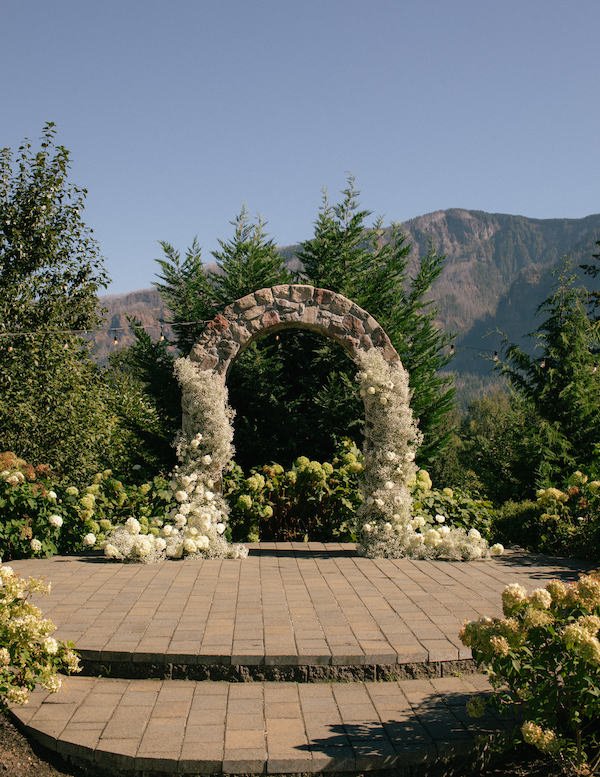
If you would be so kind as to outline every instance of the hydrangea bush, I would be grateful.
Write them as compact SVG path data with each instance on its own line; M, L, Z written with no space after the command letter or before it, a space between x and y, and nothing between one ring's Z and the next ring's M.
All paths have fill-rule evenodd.
M496 694L493 700L495 704L517 706L523 740L562 761L564 765L582 769L579 773L593 774L600 766L600 572L581 576L578 582L570 584L554 581L529 593L519 584L508 585L502 594L503 618L483 618L467 623L460 633L460 638L472 651L475 662L488 673ZM482 713L484 703L481 699L471 707L471 713Z
M0 554L6 559L47 556L57 553L72 553L102 544L110 531L132 515L136 515L142 526L148 528L153 520L164 516L170 507L173 497L168 481L158 476L150 482L137 485L125 485L108 470L96 474L88 485L80 486L70 485L60 481L46 465L33 466L10 452L0 453L0 517Z
M300 456L288 470L276 463L254 468L247 478L237 465L224 477L224 492L231 505L231 520L232 536L244 541L273 540L355 541L355 515L360 501L357 485L359 473L363 470L362 455L351 440L345 440L340 445L331 462L312 461L306 456Z
M400 364L389 364L377 348L361 354L358 358L360 369L357 375L366 412L364 453L365 459L364 473L361 485L363 501L357 513L360 550L369 557L385 557L398 558L408 556L418 558L478 559L489 556L488 543L477 528L467 531L461 526L449 526L442 512L433 516L413 513L411 490L420 480L425 490L431 490L431 482L427 473L417 473L415 455L422 438L411 412L408 374ZM503 552L502 546L496 544L491 551L495 554Z
M600 481L591 479L583 472L575 471L561 488L553 487L538 489L536 499L518 503L508 502L497 511L492 532L502 541L517 544L529 550L557 555L567 555L595 560L600 558Z
M58 672L79 672L79 661L71 643L65 643L52 637L56 628L50 620L43 617L40 609L29 601L31 594L48 593L50 586L37 579L24 579L17 575L10 566L0 563L0 710L11 704L25 704L31 692L38 683L51 692L57 692L62 685Z

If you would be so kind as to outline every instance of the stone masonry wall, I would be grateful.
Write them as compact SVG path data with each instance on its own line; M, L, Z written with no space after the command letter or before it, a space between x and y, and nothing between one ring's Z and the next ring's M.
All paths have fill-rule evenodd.
M398 362L399 357L383 329L371 315L350 300L335 292L306 285L285 284L259 290L240 299L228 306L210 322L188 357L203 370L213 369L225 379L232 362L252 341L263 335L290 328L307 329L331 338L337 342L354 358L358 349L368 350L374 347L381 349L388 362Z

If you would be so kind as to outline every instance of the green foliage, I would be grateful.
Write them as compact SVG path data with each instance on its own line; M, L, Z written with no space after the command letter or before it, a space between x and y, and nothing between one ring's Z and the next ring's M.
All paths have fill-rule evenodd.
M411 247L397 226L385 231L380 220L370 227L365 224L370 212L358 208L358 192L351 177L339 203L332 206L325 196L317 218L313 238L302 243L298 256L303 265L303 276L314 285L329 288L350 298L373 315L388 334L409 373L411 387L413 391L412 408L425 438L419 452L419 463L428 463L441 453L447 444L451 431L444 422L453 405L452 375L438 372L450 361L448 347L453 338L439 330L435 324L437 309L428 297L431 287L442 271L444 259L432 249L418 260L416 272L409 278Z
M250 220L244 207L231 223L234 229L233 237L229 240L219 240L219 249L213 252L217 267L209 270L202 264L200 246L195 238L183 259L178 251L167 242L161 242L165 258L157 261L161 269L160 282L155 284L172 315L171 324L176 335L176 342L181 354L187 355L208 322L224 307L237 299L261 288L289 282L290 276L273 241L266 236L264 222L260 219L254 223Z
M591 314L596 316L596 321L600 320L600 290L597 289L589 291L588 302ZM600 251L597 253L592 255L592 259L596 260L597 264L583 264L579 266L584 270L586 274L593 278L597 278L600 274ZM600 240L596 241L596 245L600 250Z
M426 518L428 523L435 527L437 516L442 516L449 525L462 528L466 530L477 529L485 539L489 539L492 520L492 503L462 489L446 487L442 489L422 488L417 480L417 486L413 491L413 501L412 512L416 515L421 515Z
M135 485L125 485L108 470L96 474L88 485L82 488L60 481L47 465L33 466L9 452L0 454L0 558L8 559L76 552L94 544L85 542L86 536L92 534L95 542L101 542L114 525L122 523L131 515L137 515L139 522L148 528L153 519L162 520L171 506L172 494L165 479L160 477Z
M10 148L0 150L0 449L11 449L32 460L49 462L59 473L72 478L87 475L96 469L101 458L118 443L119 423L111 408L111 393L89 356L88 344L72 330L93 329L98 323L97 292L107 282L96 242L81 218L86 192L68 182L69 152L55 142L55 127L48 123L44 128L39 151L33 151L30 143L24 142L14 159Z
M319 463L301 455L287 472L280 464L265 465L253 469L249 477L245 477L240 467L236 466L224 479L224 492L231 506L230 523L233 539L255 541L274 540L355 541L355 512L360 502L358 487L358 474L363 469L361 453L350 441L346 439L331 462Z
M600 480L591 480L583 472L574 472L561 489L551 487L537 491L537 501L507 502L498 509L494 519L492 532L495 540L508 544L516 544L530 551L596 560L600 557Z
M287 466L306 451L320 460L330 460L340 439L349 435L359 440L364 410L356 391L353 376L356 366L341 347L312 332L287 330L254 343L234 361L228 377L229 401L236 411L234 444L236 449L236 460L246 471L259 462L275 460Z
M31 595L47 593L50 587L40 580L30 578L24 579L14 573L11 567L0 563L0 588L2 592L0 599L0 710L5 711L9 704L26 704L30 693L38 684L51 692L59 691L62 681L58 673L80 672L79 661L72 644L60 641L51 636L56 629L55 625L48 619L43 618L41 610L30 601Z
M459 638L471 649L478 666L488 672L496 693L492 700L497 706L512 708L522 723L520 732L524 741L555 759L567 774L594 774L600 763L600 589L600 573L593 573L568 586L557 580L529 594L518 584L509 585L502 594L504 618L485 618L465 624ZM470 713L477 715L483 711L485 700L479 705L471 704Z
M127 479L132 465L140 465L143 476L150 477L153 473L170 471L175 463L173 441L181 426L181 391L174 374L174 356L169 350L169 341L154 341L137 320L132 319L130 323L136 339L131 347L112 356L103 376L113 398L112 408L120 422L119 448L117 452L114 445L107 465Z
M539 452L542 448L548 451L548 458L554 460L557 451L563 450L559 444L553 445L552 428L542 423L531 404L517 393L502 387L495 387L470 404L466 415L461 422L458 445L455 449L456 460L454 477L451 482L464 483L463 479L478 480L481 490L496 504L509 500L517 501L533 495L538 474Z
M55 144L55 129L51 122L43 128L40 150L34 153L30 143L26 141L19 148L15 163L10 148L0 149L0 313L1 328L11 332L28 331L49 328L82 330L93 327L98 321L96 293L107 281L92 232L80 219L87 191L68 183L69 153L65 147Z
M534 458L537 483L542 484L563 478L578 465L587 468L598 466L598 445L600 426L600 373L595 362L600 342L600 322L591 320L585 309L586 291L574 286L574 278L567 275L567 266L560 276L556 288L538 309L547 316L535 333L541 353L535 359L516 345L505 345L504 361L498 367L522 398L528 403L537 416L541 434L538 439L538 451Z

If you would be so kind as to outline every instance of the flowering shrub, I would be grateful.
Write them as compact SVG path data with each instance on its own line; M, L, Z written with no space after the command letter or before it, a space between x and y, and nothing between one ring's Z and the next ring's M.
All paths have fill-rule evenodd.
M580 767L587 763L593 771L600 766L600 588L600 572L581 576L577 583L570 584L554 581L529 593L519 584L509 585L502 594L503 618L484 618L466 624L460 633L461 641L472 649L474 660L489 674L492 685L497 689L495 702L501 705L516 705L522 722L521 733L524 741L566 762L574 762ZM471 710L481 706L481 700Z
M52 484L50 468L43 464L35 467L9 451L0 454L0 556L8 559L34 555L50 555L58 549L64 518L58 503L58 497L56 489Z
M492 520L492 502L473 496L463 489L451 488L433 489L428 474L425 470L420 470L417 474L412 490L413 502L412 511L414 515L424 516L429 524L434 525L440 522L438 516L443 516L446 524L469 531L475 528L485 539L489 539Z
M164 517L157 516L144 523L133 516L109 533L102 546L107 557L117 560L152 562L167 558L178 559L197 556L212 557L244 557L248 551L242 546L229 544L225 536L229 509L226 501L219 491L221 473L231 460L233 453L232 413L227 404L227 390L219 376L209 370L199 370L189 359L178 359L175 364L176 373L183 390L186 425L177 443L178 463L173 471L170 482L170 508Z
M352 441L345 440L331 462L320 463L303 456L299 457L287 472L280 464L272 464L252 469L249 477L245 478L241 469L236 466L224 477L224 492L231 505L231 519L232 537L251 541L266 540L281 540L354 541L355 514L360 501L357 485L358 474L363 471L362 456Z
M533 551L593 559L600 557L600 481L589 479L584 473L577 471L568 480L562 489L551 487L538 490L536 500L517 503L508 502L499 509L494 520L493 532L501 541L514 543Z
M51 636L57 627L48 619L43 618L40 609L28 600L33 593L47 593L50 587L34 578L24 579L15 574L11 567L0 563L0 710L8 704L25 704L31 691L38 683L51 692L59 691L62 682L57 672L79 672L79 660L70 643L64 643Z
M164 516L172 499L172 494L167 481L157 476L152 482L134 486L125 486L107 470L94 476L92 484L82 487L60 483L46 465L33 466L11 453L0 454L0 523L0 552L6 559L74 552L103 543L107 532L133 514L137 515L142 525L148 525L155 516Z
M359 356L361 369L357 376L366 411L365 438L365 469L361 487L365 498L357 513L359 528L360 550L369 557L401 557L465 559L483 558L489 555L488 545L477 528L471 528L468 532L461 526L449 526L445 514L423 510L415 515L410 488L430 493L432 485L428 474L424 471L418 472L414 460L421 438L409 406L410 395L407 373L400 364L388 364L379 351L373 349ZM495 545L492 550L494 554L503 552L502 545ZM435 505L434 498L430 507Z

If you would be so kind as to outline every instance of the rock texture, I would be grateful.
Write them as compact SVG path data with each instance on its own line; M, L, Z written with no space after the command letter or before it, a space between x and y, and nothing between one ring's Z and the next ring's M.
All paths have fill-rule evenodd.
M201 337L190 353L190 359L203 370L212 369L226 378L230 366L235 357L259 336L290 328L301 328L316 332L335 340L353 357L359 349L368 350L374 347L381 349L388 362L399 362L399 357L383 329L371 315L350 300L329 290L316 288L308 285L290 285L286 284L259 290L240 299L228 306L209 323Z

